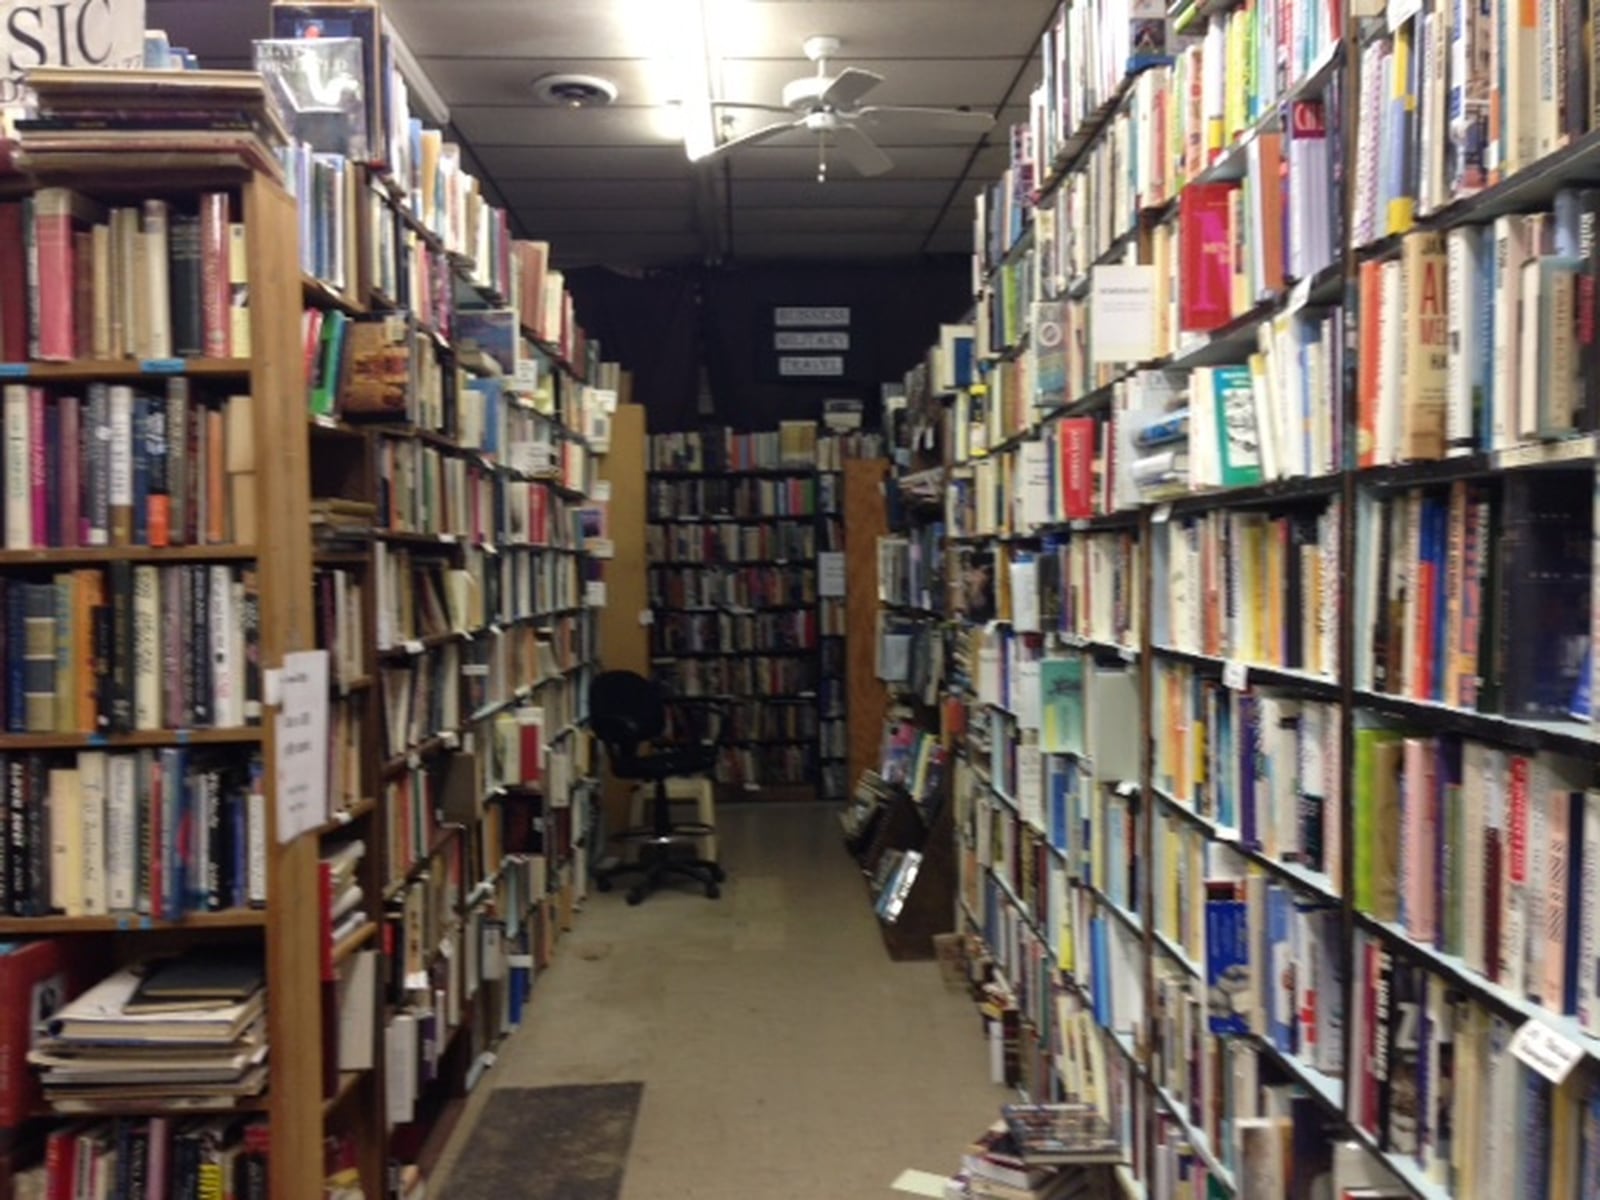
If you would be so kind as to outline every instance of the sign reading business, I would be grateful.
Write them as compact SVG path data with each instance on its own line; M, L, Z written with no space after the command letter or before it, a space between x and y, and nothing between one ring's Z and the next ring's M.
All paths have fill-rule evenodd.
M762 350L766 376L785 382L802 383L859 379L869 373L865 355L853 325L853 312L850 306L811 306L779 305L772 309L770 341Z

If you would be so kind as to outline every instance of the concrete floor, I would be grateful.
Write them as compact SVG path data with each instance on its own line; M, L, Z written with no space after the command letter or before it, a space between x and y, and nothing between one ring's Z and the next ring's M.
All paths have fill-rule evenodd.
M654 895L638 909L627 909L620 894L593 895L538 984L523 1026L507 1043L456 1131L435 1178L443 1181L490 1087L636 1081L646 1084L621 1200L887 1200L891 1183L907 1166L944 1174L954 1169L964 1146L994 1120L1007 1093L988 1082L987 1053L970 999L944 988L933 963L894 964L886 956L858 870L843 850L832 805L727 806L718 813L722 860L731 877L717 902L690 890Z

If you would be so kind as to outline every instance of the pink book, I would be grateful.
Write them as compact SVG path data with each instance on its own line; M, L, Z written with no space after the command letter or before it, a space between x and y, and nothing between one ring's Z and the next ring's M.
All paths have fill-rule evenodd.
M229 196L225 193L205 193L200 200L201 305L204 351L208 357L229 357L231 350L231 299L229 277L230 240L229 225Z
M29 388L29 432L32 545L36 547L50 547L49 530L49 506L48 453L46 435L46 400L43 388Z
M148 1135L146 1182L146 1195L153 1197L166 1196L168 1190L169 1117L152 1117L149 1122Z
M1402 860L1403 902L1406 929L1413 939L1423 943L1432 941L1431 913L1433 847L1428 840L1428 813L1433 802L1432 771L1433 745L1430 738L1406 738L1404 743L1403 774Z
M1502 891L1500 933L1498 946L1499 982L1519 996L1525 992L1527 934L1526 923L1527 849L1530 760L1522 755L1513 755L1508 758L1509 778L1506 802L1506 824L1505 885Z
M1062 517L1069 520L1094 516L1093 464L1095 431L1093 418L1066 418L1060 422L1061 443Z
M1563 1011L1566 989L1566 949L1568 925L1567 901L1570 878L1572 837L1571 818L1574 795L1581 801L1582 793L1576 793L1557 786L1538 800L1546 806L1546 869L1544 881L1543 929L1534 933L1543 938L1542 978L1534 982L1544 1007L1556 1012Z
M60 427L60 470L59 493L61 542L65 548L76 548L84 543L84 531L81 525L81 462L80 405L76 396L61 396L58 400Z

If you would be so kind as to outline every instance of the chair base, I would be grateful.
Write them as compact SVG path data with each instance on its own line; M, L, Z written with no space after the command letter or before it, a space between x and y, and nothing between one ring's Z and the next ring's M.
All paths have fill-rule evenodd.
M667 851L667 844L653 839L640 846L640 860L633 862L623 862L593 873L593 878L599 892L610 892L616 877L638 873L644 877L627 894L628 905L637 905L671 878L687 879L701 885L708 899L720 898L720 885L727 877L719 864L705 859L674 858Z

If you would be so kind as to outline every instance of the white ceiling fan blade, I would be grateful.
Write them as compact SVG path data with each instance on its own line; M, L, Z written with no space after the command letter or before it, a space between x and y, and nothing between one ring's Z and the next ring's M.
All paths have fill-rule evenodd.
M844 124L835 132L836 144L840 152L856 171L863 176L878 176L893 168L893 160L877 146L865 132L852 124Z
M711 100L712 109L724 109L775 113L785 115L793 115L793 110L780 105L775 105L751 102L742 102L719 100Z
M793 130L803 128L803 122L784 122L762 127L719 144L710 152L696 161L710 161L721 157L735 149L748 145L761 143Z
M878 126L903 126L975 134L987 131L994 125L994 117L987 113L958 109L909 106L869 106L861 109L856 115Z
M843 110L852 110L871 91L883 82L883 77L873 72L854 67L845 69L823 92L818 99L821 105Z

